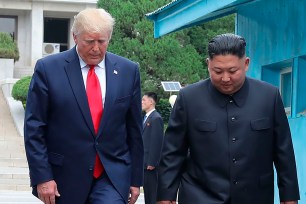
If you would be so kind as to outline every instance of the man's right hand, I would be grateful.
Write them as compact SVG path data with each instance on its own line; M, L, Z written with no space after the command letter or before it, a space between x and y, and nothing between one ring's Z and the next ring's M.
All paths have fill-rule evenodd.
M157 204L176 204L176 201L158 201Z
M60 195L57 189L57 185L55 181L54 180L50 180L52 181L45 182L37 185L37 190L39 199L44 203L47 204L55 204L55 197L59 197Z

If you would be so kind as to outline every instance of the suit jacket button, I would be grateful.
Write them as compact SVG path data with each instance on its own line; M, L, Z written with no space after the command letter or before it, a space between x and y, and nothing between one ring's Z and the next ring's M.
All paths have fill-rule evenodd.
M235 138L234 136L232 139L232 142L236 142L237 140L236 136Z
M93 166L89 166L89 170L92 171L93 171Z
M236 180L234 180L235 181L233 182L236 186L239 182Z

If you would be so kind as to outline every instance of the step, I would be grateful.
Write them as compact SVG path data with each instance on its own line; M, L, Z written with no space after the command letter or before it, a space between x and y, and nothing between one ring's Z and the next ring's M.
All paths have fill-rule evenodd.
M0 167L0 190L5 190L24 191L29 191L31 190L30 185L30 181L28 168L16 167Z
M0 141L0 145L1 151L13 151L23 153L25 153L25 149L24 146L23 141L17 140L13 140L11 137L11 140L2 140Z
M42 202L34 196L32 195L30 190L26 191L17 191L19 192L14 191L10 191L0 190L0 204L42 204Z
M30 186L30 179L28 178L0 178L0 185L15 185Z
M26 159L22 158L0 158L0 168L3 167L22 167L26 168L28 167L28 163L27 163Z
M24 152L16 151L10 151L12 152L3 149L1 150L0 148L0 159L2 158L6 159L4 158L21 158L26 160L26 157Z
M2 181L3 182L1 178L0 180L0 191L13 191L17 192L22 191L31 191L32 189L29 184L30 183L26 184L13 184L9 183L9 184L4 183L3 185Z
M29 171L28 168L22 167L1 167L0 170L0 175L12 175L16 174L29 175Z

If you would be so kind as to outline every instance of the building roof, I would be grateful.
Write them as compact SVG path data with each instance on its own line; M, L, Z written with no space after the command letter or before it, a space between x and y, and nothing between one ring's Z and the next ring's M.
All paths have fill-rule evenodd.
M154 21L154 37L157 38L169 33L206 22L229 14L237 12L238 9L259 0L217 0L219 1L211 0L174 0L166 5L150 13L146 14L147 18Z
M146 16L150 18L150 16L151 16L158 13L162 12L164 10L169 8L170 7L171 7L180 2L184 0L173 0L173 1L165 5L150 13L146 14Z

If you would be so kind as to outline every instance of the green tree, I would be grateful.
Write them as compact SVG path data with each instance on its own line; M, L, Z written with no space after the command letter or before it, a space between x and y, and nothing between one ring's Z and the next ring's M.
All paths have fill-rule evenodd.
M190 42L195 48L200 55L205 59L207 58L207 48L209 40L210 40L215 36L219 34L228 33L234 33L235 31L235 14L232 14L227 16L205 23L186 30L186 34L190 37Z
M12 97L16 100L21 101L24 107L26 106L26 101L28 93L29 87L32 77L30 76L26 76L17 81L14 85L12 91Z
M153 91L157 92L160 97L169 97L168 93L163 92L160 81L179 81L184 85L192 83L206 77L206 72L203 68L203 59L194 46L190 42L190 37L182 32L177 32L158 39L154 39L153 34L153 22L146 18L145 14L150 12L170 2L169 1L161 0L147 1L149 0L131 0L129 1L115 0L110 1L106 0L98 0L98 7L102 7L111 13L116 20L116 23L109 49L110 51L128 58L139 63L140 67L142 86L142 92Z
M170 111L170 106L168 102L169 92L164 92L161 85L161 81L179 81L184 86L208 77L207 67L205 60L207 57L207 45L209 40L217 34L230 33L234 33L234 15L227 16L204 24L186 29L166 35L158 39L154 39L153 30L153 22L146 18L145 14L153 11L171 2L170 0L98 0L98 7L103 8L112 14L112 16L116 19L116 23L111 41L109 47L109 51L128 58L139 63L140 68L142 92L152 91L156 92L163 103L158 106L159 111L161 112L166 124Z
M192 27L184 31L186 35L190 36L190 42L195 48L199 54L200 54L201 58L205 60L208 56L207 51L208 44L209 42L214 36L225 33L234 33L235 31L235 14L232 14L227 16L210 21L197 26ZM208 76L207 64L203 62L203 67L201 68L205 71L205 75Z

